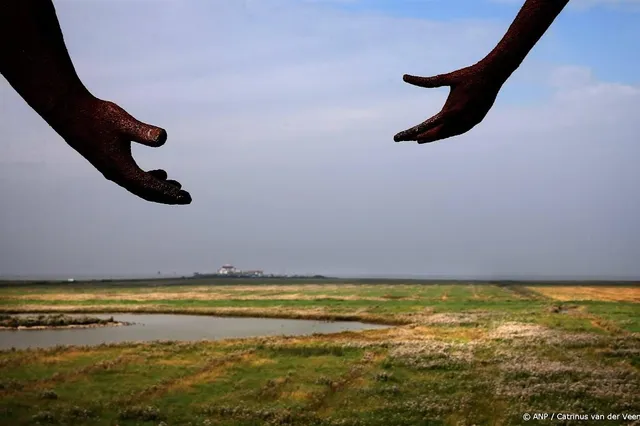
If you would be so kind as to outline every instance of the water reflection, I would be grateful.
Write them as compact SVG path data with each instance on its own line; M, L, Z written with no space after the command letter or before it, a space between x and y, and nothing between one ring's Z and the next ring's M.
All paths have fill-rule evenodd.
M189 341L205 339L214 340L228 338L282 335L306 335L314 333L333 333L342 331L384 328L384 326L354 322L329 322L313 320L297 320L254 318L231 318L207 316L163 314L90 314L95 317L106 318L113 316L116 321L135 323L130 326L48 330L0 330L0 349L39 347L50 347L58 345L96 345L102 343L112 343L132 341L173 340Z

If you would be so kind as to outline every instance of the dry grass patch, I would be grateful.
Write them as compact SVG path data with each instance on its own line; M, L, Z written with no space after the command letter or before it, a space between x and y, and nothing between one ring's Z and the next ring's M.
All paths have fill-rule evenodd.
M117 312L129 312L142 311L149 308L149 305L110 305L106 307L103 305L84 305L80 306L76 305L56 305L34 304L17 304L10 307L4 307L0 309L0 312L7 313L18 313L22 314L33 313L39 313L46 312L51 313L55 312L66 313L84 313Z
M539 325L514 322L506 322L489 331L487 337L490 339L506 339L529 338L540 338L548 337L557 333L550 329Z
M176 379L170 380L163 384L159 385L154 385L149 388L144 390L137 395L137 398L151 399L156 398L169 393L184 392L188 390L194 385L201 383L209 383L216 380L219 377L223 375L230 366L250 362L255 356L253 352L242 351L242 352L230 354L221 358L214 358L196 372Z
M80 306L68 305L18 305L8 308L0 309L0 312L17 313L52 312L81 313L100 313L104 312L113 313L121 312L134 313L179 314L205 315L235 317L247 317L293 319L326 320L348 320L381 323L385 323L380 316L371 315L364 313L359 315L353 314L336 314L331 312L325 307L303 308L273 307L191 307L169 308L165 306L145 304L141 305L130 304L122 305L115 304L107 306L101 305L84 305Z
M619 405L613 409L625 409L638 404L640 392L640 377L635 369L631 368L618 366L614 367L587 362L585 358L577 358L566 361L560 361L540 358L530 353L518 353L506 348L495 353L502 361L498 366L501 373L497 381L496 394L524 400L552 395L563 395L563 397L578 403L586 397L608 401L614 405Z
M436 334L438 337L455 341L473 341L482 339L486 338L487 330L483 328L475 327L448 327L446 328L438 327L432 329L432 332Z
M250 361L250 364L252 367L261 366L272 364L276 364L277 362L276 360L268 358L258 358Z
M481 297L478 293L477 289L475 285L472 285L472 294L471 298L474 300L476 300L487 299L485 298Z
M136 289L136 291L114 291L110 289L99 289L89 292L76 292L65 290L59 292L41 294L29 292L25 294L3 296L8 299L17 301L24 300L33 300L62 302L66 301L83 302L90 300L130 301L181 300L317 300L325 299L384 301L393 300L418 300L422 298L418 295L402 296L391 294L386 294L379 296L370 294L379 292L379 287L347 284L306 284L304 285L260 285L250 286L242 285L186 287L182 289L166 288ZM415 288L411 286L395 285L393 290L406 290ZM448 298L446 293L443 298Z
M34 295L8 296L9 299L16 300L67 301L80 302L90 300L129 301L185 300L198 300L202 301L225 300L319 300L323 299L350 300L384 301L389 299L384 297L369 297L353 295L335 294L318 294L308 295L300 292L269 294L257 294L249 295L238 292L216 292L210 290L199 292L192 291L178 292L128 293L99 293L83 294L65 293ZM399 299L408 299L406 298L396 298Z
M175 366L183 366L192 365L193 361L192 360L184 359L160 359L155 362L156 365Z
M398 345L407 342L425 341L437 339L455 341L471 341L484 339L487 335L487 329L476 327L444 327L412 324L410 325L392 327L384 329L353 331L349 331L321 336L313 336L308 340L304 341L327 342L350 345L373 346Z
M309 400L312 396L313 394L310 392L298 389L290 392L283 392L282 394L282 398L294 401L305 401Z
M227 366L219 366L213 369L201 372L197 374L187 377L172 384L163 390L166 393L180 391L184 391L190 388L194 385L202 383L209 383L213 382L225 373Z
M412 368L420 370L441 369L456 369L471 364L474 360L474 350L476 346L476 342L458 343L432 339L427 340L405 341L389 351L390 358Z
M397 317L409 323L415 324L438 325L442 326L445 325L471 325L476 324L483 319L487 318L492 314L484 313L430 313L427 311L418 313L405 315L400 315Z
M384 330L386 334L378 333L376 337L377 341L400 343L408 341L430 340L437 339L444 339L452 341L472 341L482 339L486 337L487 332L484 328L468 327L444 327L420 325L411 325L407 326L396 327Z
M100 354L102 352L89 350L68 349L70 350L49 355L44 355L38 360L44 364L54 364L64 362L71 361L79 357L86 356L95 356Z
M552 299L563 301L579 301L583 300L602 301L608 301L631 302L640 303L640 286L630 287L617 287L595 286L591 287L575 286L541 286L539 287L527 287L530 289Z
M482 340L502 340L508 341L510 348L529 348L536 350L545 345L568 348L580 348L597 346L605 344L610 341L611 337L603 335L586 332L571 333L549 328L539 325L514 322L509 322L500 325L488 331ZM625 340L626 336L620 338Z
M348 284L304 284L302 285L266 285L244 286L219 286L215 288L225 291L234 292L259 292L263 293L268 292L290 292L313 291L325 290L332 291L357 290L359 291L366 287L358 285Z

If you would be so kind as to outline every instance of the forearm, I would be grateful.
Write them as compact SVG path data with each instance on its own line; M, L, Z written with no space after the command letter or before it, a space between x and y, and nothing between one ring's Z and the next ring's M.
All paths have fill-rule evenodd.
M533 47L540 39L570 0L526 0L526 1L505 35L495 48L479 63L490 70L492 74L505 81L519 66Z
M61 104L78 97L91 96L79 78L67 50L53 4L51 0L1 0L0 5L0 71L11 85L37 113L47 120L54 109Z

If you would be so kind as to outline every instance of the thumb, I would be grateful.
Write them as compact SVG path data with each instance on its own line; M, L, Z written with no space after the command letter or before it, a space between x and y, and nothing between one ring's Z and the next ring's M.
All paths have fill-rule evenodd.
M428 77L424 77L416 76L405 74L402 79L407 83L420 87L427 88L435 88L450 85L451 83L449 78L449 74L444 74Z
M104 114L108 116L118 127L122 135L126 137L130 140L147 146L156 147L162 146L166 142L167 136L166 131L161 128L141 122L132 116L122 108L113 102L104 102L103 106L105 109Z
M141 122L123 110L119 118L120 128L124 135L126 137L130 140L151 147L160 147L167 141L167 134L165 130L159 127Z
M132 141L151 147L160 147L167 141L167 132L163 129L159 127L143 123L134 119L124 127L124 134Z

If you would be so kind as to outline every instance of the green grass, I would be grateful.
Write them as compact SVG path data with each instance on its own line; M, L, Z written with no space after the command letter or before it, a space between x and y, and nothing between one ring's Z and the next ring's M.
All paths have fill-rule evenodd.
M524 412L606 413L637 413L640 406L640 310L635 302L555 301L518 284L397 283L393 285L369 282L346 285L275 285L271 282L249 288L224 285L204 287L206 280L195 286L131 284L0 287L0 311L15 312L29 310L173 312L304 318L340 318L398 324L388 329L299 337L276 337L190 343L164 342L73 347L0 352L0 424L23 425L42 424L75 425L247 425L432 425L483 424L521 425ZM597 424L622 424L605 420ZM571 421L576 425L590 422Z

